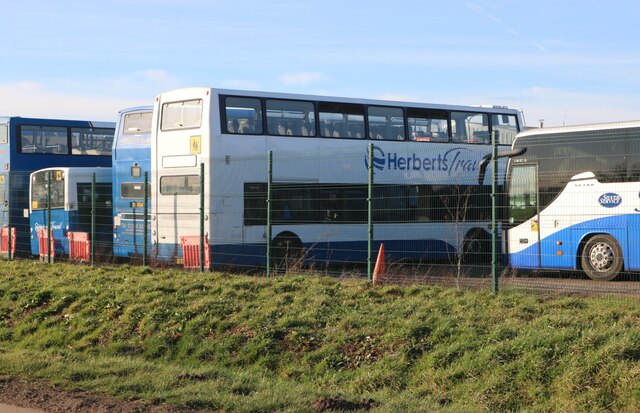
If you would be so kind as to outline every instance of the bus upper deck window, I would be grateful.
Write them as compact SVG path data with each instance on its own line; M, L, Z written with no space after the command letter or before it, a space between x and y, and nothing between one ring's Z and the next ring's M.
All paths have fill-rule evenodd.
M20 145L20 153L51 154L68 154L68 129L65 127L43 126L23 125L19 127Z
M227 129L223 131L224 133L241 134L263 134L262 117L262 105L260 100L256 98L236 97L225 97L224 104L226 120L225 124Z

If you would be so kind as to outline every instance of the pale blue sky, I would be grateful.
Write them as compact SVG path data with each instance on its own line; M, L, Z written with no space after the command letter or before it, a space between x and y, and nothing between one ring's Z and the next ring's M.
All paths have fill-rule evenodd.
M640 119L640 4L634 1L556 0L517 1L513 0L398 0L394 1L302 0L120 0L90 1L6 0L1 3L0 115L81 118L114 121L119 108L151 103L158 93L179 87L202 86L456 104L495 104L521 108L529 125L534 126L545 118L545 126Z

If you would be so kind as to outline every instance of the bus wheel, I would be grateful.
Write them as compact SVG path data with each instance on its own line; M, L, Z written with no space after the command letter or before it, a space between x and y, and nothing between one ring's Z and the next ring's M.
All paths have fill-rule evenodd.
M584 247L581 259L582 268L588 277L594 280L605 281L613 280L623 268L623 258L621 248L615 239L608 235L596 235L589 239Z
M485 264L491 262L491 243L490 238L485 230L479 230L471 231L465 237L463 244L462 258L465 263L472 264Z
M299 238L294 233L284 233L279 235L272 241L271 254L271 260L273 268L277 271L282 272L293 269L295 266L299 265L302 257L302 244Z

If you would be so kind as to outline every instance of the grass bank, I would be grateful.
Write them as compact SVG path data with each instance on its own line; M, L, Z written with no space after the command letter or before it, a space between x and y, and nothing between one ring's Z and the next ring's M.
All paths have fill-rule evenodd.
M304 412L339 406L368 408L375 412L424 411L640 411L640 309L636 300L604 298L547 298L513 293L500 295L424 286L396 287L373 287L362 281L291 275L272 279L132 267L97 268L60 264L49 266L36 262L0 262L0 371L6 374L45 379L53 384L134 399L211 410L249 412Z

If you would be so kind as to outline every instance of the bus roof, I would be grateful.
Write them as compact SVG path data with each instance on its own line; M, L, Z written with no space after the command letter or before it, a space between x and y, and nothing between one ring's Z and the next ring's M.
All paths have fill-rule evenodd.
M36 125L46 125L55 126L59 124L62 126L95 127L96 128L115 128L115 122L99 121L77 120L54 119L46 118L34 118L14 116L0 116L0 123L12 123Z
M526 130L517 134L516 139L521 137L562 133L569 133L593 131L619 129L636 128L640 127L640 120L631 121L613 122L606 123L586 124L569 126L557 127L534 128Z
M509 108L505 106L491 105L459 105L413 102L372 99L340 97L330 96L312 95L256 91L229 89L223 89L203 87L193 87L191 88L184 88L167 91L160 95L171 94L175 92L185 92L191 89L194 95L199 94L205 95L206 93L226 95L269 98L299 100L307 100L333 102L338 102L379 106L399 106L420 108L427 107L435 109L450 110L458 111L464 109L477 112L492 113L504 113L506 112L521 113L520 109Z
M120 110L118 113L121 114L136 112L152 112L153 110L153 106L151 105L147 105L145 106L138 106L125 108Z
M47 167L49 168L44 168L37 170L32 173L34 173L51 170L57 171L70 172L90 172L88 173L97 172L106 172L111 173L111 167Z

